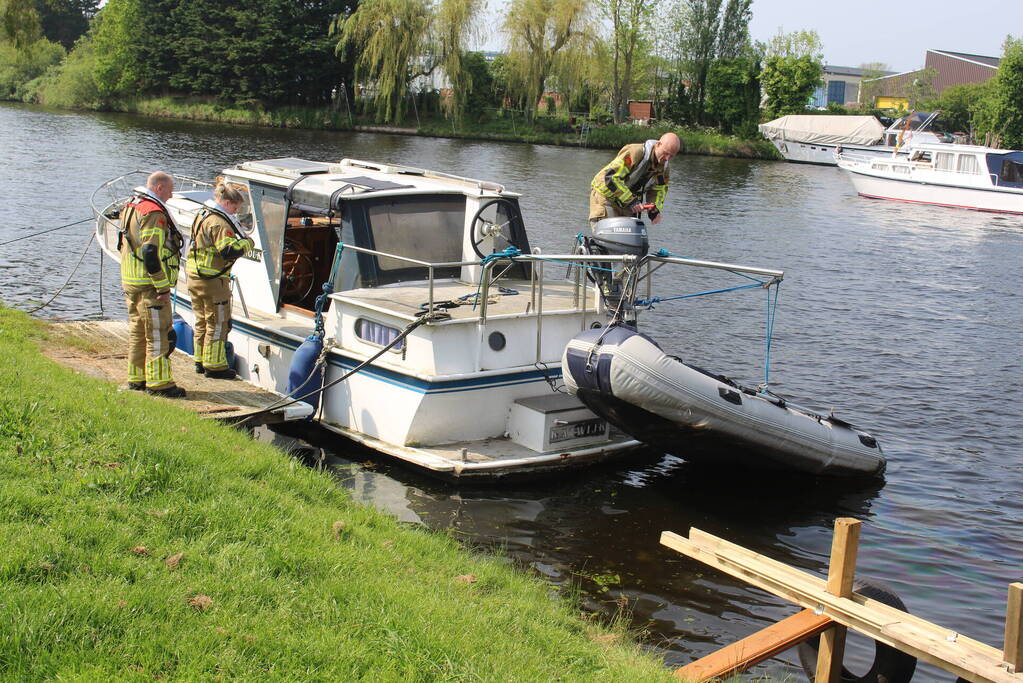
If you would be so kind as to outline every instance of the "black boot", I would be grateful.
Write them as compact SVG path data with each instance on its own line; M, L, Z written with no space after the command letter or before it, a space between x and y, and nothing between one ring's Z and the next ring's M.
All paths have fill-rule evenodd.
M201 361L196 361L195 364L195 372L198 374L203 374L205 373L205 369Z
M137 391L141 391L145 390L146 386L144 381L139 381L137 382L128 382L127 387L131 390Z
M186 391L182 388L178 386L174 386L167 389L161 390L145 389L149 394L165 398L184 398L186 395Z
M229 368L228 369L218 370L205 370L205 377L213 379L236 379L237 376L235 371Z

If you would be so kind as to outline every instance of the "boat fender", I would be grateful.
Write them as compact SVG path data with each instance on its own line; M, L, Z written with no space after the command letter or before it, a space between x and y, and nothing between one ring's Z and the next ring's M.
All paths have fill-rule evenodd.
M172 331L176 334L177 348L187 354L194 355L194 348L193 331L189 324L180 316L175 314L172 324Z
M298 398L314 407L314 413L319 404L320 396L318 392L306 397L306 395L319 389L322 382L322 366L316 365L323 348L323 338L315 334L306 338L294 353L289 370L289 380L287 388L287 395L293 398Z
M877 683L882 680L891 683L907 683L912 679L918 660L909 654L883 643L875 641L875 655L874 660L868 672L861 676L854 675L843 666L840 680L844 683ZM857 578L853 586L853 591L866 597L903 611L907 611L905 605L892 589L881 583ZM803 669L811 681L815 678L820 636L799 644L798 655Z

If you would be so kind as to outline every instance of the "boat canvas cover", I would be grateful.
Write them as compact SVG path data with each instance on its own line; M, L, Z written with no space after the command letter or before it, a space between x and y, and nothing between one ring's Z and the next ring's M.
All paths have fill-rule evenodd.
M818 115L787 115L759 126L760 132L771 141L776 140L823 144L849 144L870 145L877 144L882 140L885 128L874 116Z

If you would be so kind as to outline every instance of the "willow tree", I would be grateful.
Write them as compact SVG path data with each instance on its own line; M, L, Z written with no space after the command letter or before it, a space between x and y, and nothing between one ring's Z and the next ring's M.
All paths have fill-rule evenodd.
M590 39L588 28L590 0L512 0L508 5L503 24L509 46L508 59L511 85L531 113L535 111L551 75L568 61L562 57L574 52Z
M41 30L39 17L33 0L0 0L0 37L9 41L19 48L23 48L32 43L39 38Z
M474 32L474 24L484 0L362 0L354 13L346 17L339 17L331 30L340 37L335 50L338 55L352 53L356 55L355 76L358 81L374 83L376 90L376 120L388 122L401 120L405 111L404 101L412 82L418 78L428 76L441 69L452 86L454 115L460 118L471 83L462 62L464 47Z

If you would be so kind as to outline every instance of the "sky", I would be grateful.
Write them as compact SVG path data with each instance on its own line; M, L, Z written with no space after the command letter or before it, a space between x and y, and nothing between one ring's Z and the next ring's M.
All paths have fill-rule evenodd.
M997 57L1001 55L1001 46L1007 34L1023 38L1023 0L931 0L927 2L867 0L852 2L833 0L753 0L750 29L753 39L766 42L781 29L785 32L815 29L823 41L826 64L855 67L868 62L884 62L893 71L907 71L922 68L927 48ZM491 33L483 39L482 48L498 50L505 48L496 28L509 0L489 0L487 25Z

